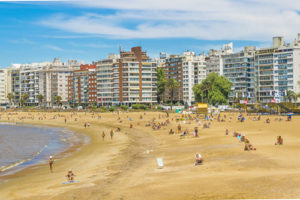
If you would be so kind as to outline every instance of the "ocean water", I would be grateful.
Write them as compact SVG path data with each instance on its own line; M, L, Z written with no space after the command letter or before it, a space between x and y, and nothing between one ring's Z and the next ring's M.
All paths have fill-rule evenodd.
M57 155L65 150L71 146L83 140L86 142L89 140L83 136L79 137L76 133L75 135L73 132L63 128L58 128L38 126L21 125L13 124L8 124L2 123L0 126L0 176L9 174L29 166L40 163L47 162L50 155Z

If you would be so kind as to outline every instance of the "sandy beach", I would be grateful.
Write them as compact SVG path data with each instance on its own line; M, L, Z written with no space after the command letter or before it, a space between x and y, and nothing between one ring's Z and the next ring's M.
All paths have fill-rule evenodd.
M198 124L194 119L190 124L186 124L182 121L176 122L175 118L181 115L170 114L170 125L153 131L151 126L145 127L146 123L151 121L155 116L157 122L163 122L167 120L164 113L152 112L121 113L119 122L117 113L95 113L94 118L91 113L79 113L71 118L72 113L19 113L15 115L11 115L7 118L8 113L1 113L1 122L13 122L61 127L65 127L72 131L85 134L90 137L90 143L84 146L78 152L71 148L68 153L73 152L71 156L64 157L60 154L54 165L54 173L50 173L48 164L44 164L31 167L9 176L0 178L8 181L0 185L0 199L34 200L43 199L60 199L64 200L75 199L127 199L131 200L148 199L232 199L255 198L300 198L300 191L297 187L300 183L300 138L299 131L300 117L294 116L291 122L283 121L275 121L275 116L270 117L271 123L266 123L267 116L263 116L260 121L252 121L248 115L244 123L238 122L236 114L225 114L232 117L231 122L218 122L214 120L210 128L205 129L199 126L199 137L193 137L192 132ZM234 131L245 134L257 151L244 151L244 143L239 142L237 138L232 136ZM65 185L61 183L66 181L65 175L71 167L79 183ZM178 134L168 135L171 128L176 132L179 122L183 130L188 129L190 134L181 138ZM201 153L205 163L194 167L195 153ZM165 165L163 169L158 169L156 162L157 157L162 157ZM283 145L273 145L280 134L283 138ZM109 135L111 129L115 130L112 141ZM106 132L106 138L102 140L102 131ZM84 124L90 122L90 127L85 128ZM229 135L225 135L225 129L229 129ZM38 120L45 115L46 119ZM115 131L119 127L121 132ZM144 119L139 119L141 114ZM129 128L131 123L134 128Z

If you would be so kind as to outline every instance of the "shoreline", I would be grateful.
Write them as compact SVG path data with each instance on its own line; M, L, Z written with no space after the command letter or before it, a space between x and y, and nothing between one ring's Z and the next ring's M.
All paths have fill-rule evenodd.
M30 127L41 128L56 129L57 134L56 139L64 143L64 146L62 146L58 149L54 149L55 152L49 152L56 160L66 158L64 157L70 156L76 151L80 150L81 147L87 144L89 140L88 136L78 132L74 132L65 128L53 126L33 124L27 123L16 123L2 122L1 120L0 124L9 125L27 126ZM48 160L45 155L41 155L45 148L52 148L47 143L44 147L37 152L35 152L32 158L27 158L3 167L0 171L0 180L2 180L1 184L7 181L5 178L19 172L28 168L34 168L39 165L44 165ZM77 141L62 141L59 136L63 134L65 138L66 137L74 136ZM67 130L69 133L64 132Z
M105 123L109 123L109 121L95 125L95 119L91 120L91 127L85 129L83 125L86 115L84 114L80 114L82 119L77 121L69 121L66 125L61 118L56 119L48 118L46 120L42 121L28 119L22 120L22 124L56 127L61 128L66 128L76 134L78 133L86 135L91 141L87 144L82 146L81 144L72 147L61 154L62 158L54 161L54 173L50 173L48 164L38 164L27 168L14 174L5 176L7 180L0 185L0 199L47 199L43 194L49 194L49 191L53 190L50 196L59 196L59 194L63 193L71 187L73 188L82 187L90 181L84 181L90 179L91 179L94 173L82 173L87 170L92 170L96 167L94 162L90 163L88 162L95 160L95 155L103 155L99 159L102 163L107 162L105 163L111 162L111 157L117 155L122 149L126 148L127 136L119 132L115 140L110 141L107 134L107 139L103 142L101 136L96 132L103 130L107 132L111 129L111 126L104 125ZM60 184L66 180L65 176L66 170L72 168L77 177L80 181L80 183L71 185L63 186ZM116 143L117 148L109 147L111 143ZM15 117L22 115L28 115L28 113L20 113ZM49 115L57 115L57 113L43 113ZM10 121L4 121L9 123L16 121L11 118ZM105 178L106 174L101 174L101 177ZM36 191L32 193L32 187L34 187ZM22 186L17 185L22 181ZM30 113L29 115L34 115L34 113ZM62 113L61 115L66 115L66 113ZM81 150L76 151L79 147ZM67 115L71 115L71 113L67 113ZM48 189L50 188L56 188L54 189Z

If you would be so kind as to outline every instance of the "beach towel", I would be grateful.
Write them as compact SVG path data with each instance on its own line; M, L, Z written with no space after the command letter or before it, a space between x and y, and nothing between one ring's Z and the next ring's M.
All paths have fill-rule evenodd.
M64 182L61 184L68 184L75 183L79 183L79 181L67 181L69 182Z
M164 167L163 160L162 158L157 158L157 162L158 168L163 168Z

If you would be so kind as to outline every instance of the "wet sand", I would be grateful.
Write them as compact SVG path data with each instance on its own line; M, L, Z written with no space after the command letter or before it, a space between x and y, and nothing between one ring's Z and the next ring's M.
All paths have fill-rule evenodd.
M120 113L122 123L116 120L118 115L110 113L100 114L102 118L91 118L91 114L80 113L80 117L77 122L70 118L71 113L60 113L68 118L66 125L63 117L48 119L58 113L44 113L48 116L46 120L38 120L38 113L32 113L36 119L24 119L24 123L63 127L86 134L91 138L90 143L68 157L56 161L54 165L54 173L49 173L49 165L41 165L29 168L10 176L7 183L0 185L0 199L60 199L64 200L73 199L127 199L131 200L148 199L215 199L250 198L300 198L300 192L298 188L300 182L300 136L299 131L300 117L293 117L292 122L280 121L274 121L275 117L271 117L271 124L266 124L264 115L261 121L251 121L248 116L244 123L238 122L235 114L231 122L212 122L212 127L208 129L199 128L199 138L194 138L191 133L197 123L193 120L191 124L182 124L183 129L188 128L191 134L182 138L177 134L172 135L168 134L170 127L175 131L178 124L174 119L174 115L170 116L171 124L164 128L153 131L151 127L144 127L155 116L158 122L164 122L166 118L158 119L159 112L148 112L144 117L143 113ZM256 151L244 151L244 144L239 142L237 138L232 137L233 130L244 134L257 149ZM60 184L66 180L64 176L69 168L72 168L79 183L64 185ZM204 159L203 165L194 166L194 157L196 153L201 153ZM163 169L157 169L156 162L156 157L163 157L165 166ZM121 132L116 132L112 141L109 136L109 130L121 127ZM284 144L280 146L274 145L277 135L282 135ZM28 116L28 113L19 113L18 116L10 117L10 122L21 116ZM90 122L91 127L87 128L83 126L85 122ZM105 141L101 137L103 129L106 134ZM8 121L3 112L1 121ZM225 128L229 128L229 136L225 135ZM131 122L134 126L131 130L129 127ZM127 115L134 120L129 122ZM144 119L138 118L142 114Z

